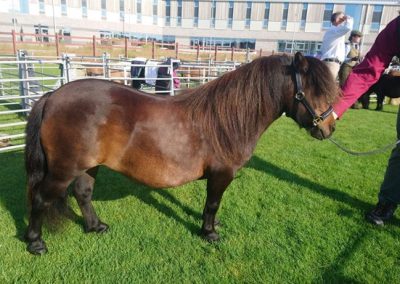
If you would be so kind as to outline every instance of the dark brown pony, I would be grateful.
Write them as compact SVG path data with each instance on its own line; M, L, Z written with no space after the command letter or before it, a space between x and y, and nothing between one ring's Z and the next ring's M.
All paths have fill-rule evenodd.
M400 98L400 71L394 70L390 70L389 74L383 74L377 82L369 88L369 90L364 94L362 96L359 100L361 102L364 109L369 109L370 97L371 93L375 93L377 97L377 103L376 110L381 111L383 110L383 103L386 96L390 98Z
M103 232L109 227L98 219L91 203L92 192L98 166L104 165L142 183L155 188L175 187L197 179L207 179L207 195L201 232L205 239L212 241L219 239L214 227L215 218L223 193L238 171L250 158L258 140L270 124L284 113L310 132L316 138L321 139L329 137L334 129L334 119L328 110L338 91L327 67L317 59L304 57L298 52L295 57L281 56L262 57L203 86L187 90L181 95L174 97L164 97L151 95L111 82L89 79L71 82L44 96L35 104L28 119L26 145L26 165L30 206L30 216L26 237L29 251L34 254L41 254L47 251L41 232L44 212L57 200L65 198L67 187L75 180L73 191L83 215L87 232Z

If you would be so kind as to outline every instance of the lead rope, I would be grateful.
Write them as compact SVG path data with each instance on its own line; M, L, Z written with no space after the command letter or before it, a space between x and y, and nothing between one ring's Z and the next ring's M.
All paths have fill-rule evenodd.
M331 138L328 138L328 141L329 140L340 149L347 153L351 155L360 156L365 156L377 154L382 153L397 146L399 143L400 145L400 140L398 140L394 143L391 143L378 149L364 152L359 152L350 150L345 147L341 145L336 141Z

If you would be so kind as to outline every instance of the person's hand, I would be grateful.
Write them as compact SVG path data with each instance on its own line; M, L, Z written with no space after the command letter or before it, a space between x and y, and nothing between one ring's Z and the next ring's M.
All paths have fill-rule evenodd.
M353 18L351 16L347 15L346 15L343 17L344 21L348 21L346 20Z

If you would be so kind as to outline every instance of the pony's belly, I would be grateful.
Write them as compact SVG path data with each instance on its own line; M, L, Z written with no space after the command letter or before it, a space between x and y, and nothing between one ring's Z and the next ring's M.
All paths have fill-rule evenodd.
M200 167L183 168L179 166L171 165L162 165L162 163L156 164L152 162L146 163L141 162L139 167L125 167L119 170L131 178L139 182L152 187L157 188L175 187L181 185L185 184L191 181L196 180L202 176L203 176L203 171Z

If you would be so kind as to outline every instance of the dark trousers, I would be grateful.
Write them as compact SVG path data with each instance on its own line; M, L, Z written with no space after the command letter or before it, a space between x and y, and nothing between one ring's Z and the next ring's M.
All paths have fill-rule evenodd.
M379 200L384 201L391 202L396 204L400 204L400 144L397 144L395 148L392 151L391 155L389 159L388 164L385 175L379 194ZM397 124L396 128L397 132L397 139L400 140L400 107L397 117Z

